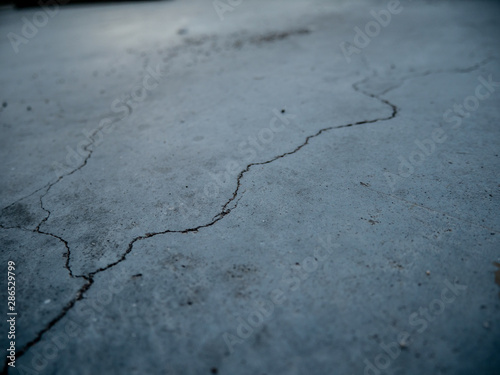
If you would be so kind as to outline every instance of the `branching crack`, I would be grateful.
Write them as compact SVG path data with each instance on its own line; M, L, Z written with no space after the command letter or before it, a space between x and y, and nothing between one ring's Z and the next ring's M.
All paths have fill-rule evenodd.
M51 213L43 205L43 198L47 195L51 188L63 178L72 174L86 165L92 154L92 150L88 148L94 144L93 137L91 143L84 147L89 153L81 165L67 174L59 177L56 181L45 186L48 189L40 196L40 203L41 207L47 214L33 231L34 232L53 237L64 243L67 253L65 266L72 278L82 278L87 282L79 289L75 297L67 303L60 313L53 319L38 333L36 337L25 345L21 350L17 352L17 358L19 358L40 341L47 332L65 316L93 285L94 281L94 276L110 269L124 261L129 253L132 251L135 243L145 239L160 235L172 233L194 233L201 229L212 226L222 219L238 206L239 198L235 203L233 207L229 208L229 206L238 196L241 186L242 177L250 170L252 166L269 164L277 160L293 154L301 150L304 146L308 145L310 140L319 136L324 133L334 129L338 129L367 124L391 120L398 115L398 107L380 96L384 94L377 95L362 90L359 86L370 78L366 78L358 82L352 85L353 89L369 97L373 98L390 107L392 112L389 116L370 120L364 120L337 126L332 126L321 129L314 134L306 137L303 143L299 145L293 150L274 157L270 160L248 164L237 176L237 185L232 195L222 207L220 212L212 218L211 222L194 227L181 230L167 230L159 232L149 233L136 237L130 241L125 251L119 259L86 275L74 275L70 266L70 260L71 252L67 241L61 237L50 233L41 231L40 228L49 218ZM468 68L461 69L460 72L469 72L479 68L486 63L489 59ZM5 361L2 373L7 375L8 369L7 360ZM420 75L427 75L434 72L425 72ZM41 188L29 195L32 195L44 188ZM94 135L101 130L97 130L92 134ZM440 73L443 71L434 71Z
M268 164L297 152L309 143L310 139L317 137L323 133L333 129L337 129L389 120L393 119L399 111L395 105L384 99L380 98L375 95L363 92L354 83L353 88L357 91L376 99L389 106L392 110L391 115L386 117L360 121L343 125L326 127L307 137L304 142L291 151L284 153L264 162L252 163L247 165L245 169L240 172L237 178L237 185L235 190L232 195L222 207L221 211L208 223L194 227L181 230L167 230L159 232L149 233L134 238L128 245L126 250L119 259L86 275L74 275L70 266L70 260L71 252L67 241L61 237L50 233L41 231L39 227L48 220L50 216L50 211L43 206L43 198L49 191L52 186L59 181L62 177L48 187L46 192L40 198L40 203L41 207L47 214L38 225L34 231L41 234L51 236L57 239L63 243L67 251L66 261L65 265L71 277L83 278L87 281L80 289L77 294L63 309L63 310L42 329L33 340L26 344L17 354L18 359L25 354L30 348L38 343L49 330L65 316L90 288L94 281L94 276L112 268L125 260L127 256L132 250L135 243L139 241L159 235L171 233L185 233L197 232L201 229L209 227L221 220L233 210L237 207L238 200L232 208L227 207L237 198L241 185L241 181L245 173L249 171L252 166ZM71 172L70 174L83 167L91 155L91 151L84 163L78 168ZM4 372L8 370L6 361L4 367Z

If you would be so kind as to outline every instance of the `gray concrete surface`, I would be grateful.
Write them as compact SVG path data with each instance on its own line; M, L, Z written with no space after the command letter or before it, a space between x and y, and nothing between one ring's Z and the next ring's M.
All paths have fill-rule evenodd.
M18 10L0 8L1 88L1 270L6 273L8 260L16 262L16 367L3 366L9 374L496 374L500 373L500 270L499 221L500 85L498 3L490 1L431 2L265 1L217 2L192 0L60 7L44 18L41 8ZM1 337L2 349L10 347L4 318ZM7 305L7 289L2 286L0 296ZM35 26L30 31L23 17Z

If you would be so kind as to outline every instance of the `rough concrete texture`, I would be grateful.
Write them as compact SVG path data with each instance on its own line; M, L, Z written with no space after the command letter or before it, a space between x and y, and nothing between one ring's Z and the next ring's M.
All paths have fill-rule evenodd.
M23 16L30 20L39 9L0 9L1 87L1 268L6 274L8 259L16 262L17 303L16 368L3 367L10 374L492 374L500 373L500 178L500 127L499 3L484 1L391 2L307 1L252 1L216 3L194 0L61 7L15 52L7 34L22 34ZM1 348L8 348L6 319L2 321ZM7 301L7 289L0 288L1 301ZM359 37L356 27L373 36Z

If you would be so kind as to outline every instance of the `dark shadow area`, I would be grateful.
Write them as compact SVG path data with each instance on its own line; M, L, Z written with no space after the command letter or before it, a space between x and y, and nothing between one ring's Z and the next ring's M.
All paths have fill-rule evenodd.
M44 6L51 7L49 6L59 5L57 6L66 5L86 3L103 3L126 2L142 2L144 1L132 0L16 0L12 1L4 0L0 0L0 5L13 5L17 8L26 8ZM150 1L159 1L157 0L147 0Z

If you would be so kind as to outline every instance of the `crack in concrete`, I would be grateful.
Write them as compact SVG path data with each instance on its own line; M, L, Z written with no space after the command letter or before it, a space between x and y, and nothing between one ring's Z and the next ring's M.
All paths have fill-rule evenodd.
M17 354L18 359L22 356L32 347L42 340L43 335L47 332L65 316L84 295L94 283L94 276L100 273L110 269L124 261L136 242L159 235L171 233L180 233L184 234L192 232L195 233L200 229L207 228L215 224L236 208L241 197L237 200L232 208L227 207L237 198L241 185L241 181L245 173L249 171L252 166L268 164L292 154L296 153L309 143L309 140L317 137L324 133L334 129L338 129L390 120L396 117L398 113L398 107L382 97L383 93L378 95L368 92L358 87L372 77L368 77L351 85L354 90L377 100L391 108L392 112L390 116L368 120L359 121L342 125L323 128L312 135L307 136L304 142L291 151L282 154L263 162L250 163L238 174L237 181L237 185L232 195L222 207L221 212L214 216L209 223L182 230L167 230L159 232L149 233L136 237L129 242L126 250L119 259L86 275L74 275L70 266L70 260L71 252L67 241L61 237L50 233L41 231L40 226L48 220L51 213L43 205L43 199L54 185L60 181L63 177L71 175L86 165L92 154L93 150L87 150L94 142L94 140L83 148L90 153L81 165L67 174L59 177L56 181L50 184L45 192L40 198L40 203L41 207L47 214L33 231L45 235L51 236L62 242L67 250L67 254L65 266L72 278L81 278L87 281L79 290L74 298L68 302L61 312L53 319L38 333L36 337L25 345ZM469 72L477 69L486 63L486 60L471 67L460 70L460 72ZM8 374L8 361L5 361L2 374ZM433 74L424 72L422 76ZM91 135L93 136L100 130L98 129ZM436 71L437 74L443 71ZM384 93L394 89L392 88ZM36 190L39 191L44 188Z
M123 117L117 117L111 122L96 128L90 135L91 142L84 146L82 150L89 152L81 164L69 172L58 177L55 181L51 182L20 198L8 205L2 208L2 211L7 209L29 197L44 189L48 190L43 194L46 195L48 191L54 185L63 179L63 178L72 174L86 165L92 154L93 150L88 150L95 142L94 138L96 134L102 131L105 126L110 126L130 116L133 112L133 107L125 102L121 103L126 106L129 112ZM311 31L307 28L301 28L292 30L279 32L269 32L263 35L258 35L249 39L250 43L256 44L273 42L282 40L295 35L309 34ZM171 49L175 51L180 48L192 45L201 45L211 38L204 35L198 39L191 37L185 38L180 45L174 46ZM241 41L236 41L235 43L244 43Z
M424 77L430 75L436 74L451 73L459 73L457 74L465 73L469 73L474 71L480 68L485 65L491 61L496 60L492 57L488 57L483 60L471 66L463 68L445 69L433 69L435 70L430 69L423 72L418 73L410 74L401 78L399 83L393 86L388 88L377 95L384 95L391 91L396 89L402 86L406 81L411 79Z
M16 358L18 359L24 355L29 349L40 341L45 333L49 331L54 325L58 323L77 302L82 299L84 294L90 287L93 283L93 276L78 275L74 275L70 266L70 261L71 251L68 242L61 237L52 233L41 231L40 227L50 218L51 212L43 206L43 198L49 193L50 189L64 178L73 174L85 166L92 155L93 150L89 149L95 142L94 136L103 128L99 127L90 135L91 141L83 149L89 152L88 154L80 165L66 174L60 176L54 181L36 190L32 193L24 197L19 199L3 209L4 210L44 189L46 189L39 199L41 208L47 215L41 220L34 230L14 227L5 227L1 224L0 227L4 229L19 229L37 233L55 238L64 244L66 251L66 258L65 267L68 271L71 278L82 278L87 281L78 291L75 297L67 303L60 313L54 318L38 333L34 339L30 341L20 350L16 352ZM6 360L2 370L2 374L8 374L9 366ZM121 120L117 118L112 124Z
M367 93L361 90L357 86L358 82L352 85L355 90L378 100L391 107L393 113L389 116L384 118L379 118L371 120L365 120L347 124L336 126L332 126L321 129L316 133L307 137L304 142L291 151L284 153L266 161L253 163L248 164L246 168L240 172L237 178L237 186L232 196L224 205L220 214L216 215L215 218L228 213L227 206L237 197L241 184L241 180L244 174L248 172L252 166L269 164L277 160L297 152L305 146L309 144L309 140L319 136L323 133L334 129L338 129L383 121L387 121L395 118L398 112L398 108L393 104L388 101L377 96L376 95Z
M87 283L82 286L77 293L76 297L69 301L60 313L45 326L37 335L34 339L29 342L20 350L16 352L16 358L17 360L25 354L30 348L38 343L42 339L43 335L47 332L64 317L67 313L77 302L83 298L83 294L88 290L93 283L93 279L83 277L87 280ZM9 369L8 362L6 361L2 370L2 374L7 375Z
M23 200L30 197L40 191L46 188L46 190L42 195L42 197L46 195L51 188L65 177L71 175L86 165L92 154L93 150L89 149L95 142L94 136L100 131L101 131L103 127L99 127L89 137L93 140L83 147L83 150L88 152L88 153L81 164L69 172L59 176L55 181L47 183L47 184L29 194L18 199L12 203L2 209L2 211L7 209L18 203ZM112 122L115 123L116 121Z
M397 116L398 110L396 106L388 101L377 96L358 89L356 83L351 86L357 91L376 99L389 106L392 110L391 116L386 117L360 121L337 126L332 126L321 129L314 134L307 137L304 142L291 151L284 153L264 162L251 163L243 170L239 174L237 180L237 186L231 197L223 206L220 213L214 216L212 220L208 223L182 230L167 230L159 232L149 233L136 237L129 242L126 250L119 259L86 275L74 275L70 266L70 256L71 254L68 242L61 237L47 232L40 231L40 226L47 221L50 216L50 211L44 208L43 203L43 198L55 183L49 186L47 190L40 198L41 209L48 213L45 218L41 221L34 231L41 234L51 236L61 241L67 249L66 266L71 277L83 278L87 281L80 289L72 300L68 302L61 312L53 319L38 333L36 337L25 345L17 354L18 359L41 340L46 333L65 316L90 288L94 281L94 276L112 268L125 260L127 256L132 250L135 243L139 241L159 235L171 233L183 233L198 232L198 230L209 227L221 220L238 206L239 198L233 207L227 208L237 197L241 186L241 181L245 173L249 171L252 166L257 165L264 165L297 152L309 143L310 139L317 137L323 133L334 129L338 129L390 120ZM74 173L78 169L82 168L90 157L91 152L83 165L70 173ZM7 360L4 365L4 372L8 370Z
M61 175L54 181L49 183L29 194L21 198L10 204L1 210L4 211L25 199L32 196L37 193L45 189L45 191L40 197L40 203L41 209L48 214L44 217L33 231L43 234L50 235L56 238L59 238L57 236L39 231L40 226L47 221L50 215L50 211L44 208L43 203L43 199L49 192L51 188L62 180L66 177L71 175L75 173L79 170L86 166L88 161L91 157L94 150L89 148L94 145L95 141L94 136L103 129L105 125L103 125L95 129L90 136L91 142L84 146L83 150L88 152L87 156L84 159L81 164L72 170L66 173ZM17 226L13 227L7 227L0 224L0 227L4 229L14 229L14 228L31 230L26 228ZM115 118L112 122L106 125L111 125L121 120L121 118ZM65 244L67 248L67 241L62 240ZM130 111L129 115L132 113Z
M40 191L46 188L51 184L49 183L37 189L31 193L18 199L12 203L2 208L2 211L6 210L11 207L25 199L30 197Z
M51 214L51 212L43 206L43 198L48 192L48 190L45 194L40 197L40 205L41 209L47 213L47 214L37 226L33 231L40 234L50 236L57 239L63 243L66 249L66 260L65 267L68 271L71 277L75 277L69 265L69 261L70 259L71 253L68 242L61 237L52 233L40 231L40 226L48 220ZM84 277L82 276L75 276L78 277Z

